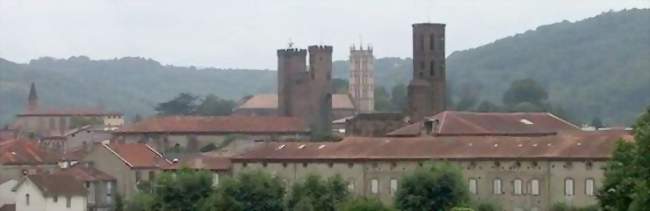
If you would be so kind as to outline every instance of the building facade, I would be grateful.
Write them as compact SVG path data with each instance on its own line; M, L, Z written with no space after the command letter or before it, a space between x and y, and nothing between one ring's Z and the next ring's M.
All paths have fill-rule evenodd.
M375 85L374 78L374 62L373 49L369 46L365 49L360 45L358 49L354 46L350 48L349 67L350 71L349 76L349 95L353 98L354 104L359 112L364 113L374 112L374 89Z
M86 190L80 182L69 176L53 175L31 175L26 177L15 187L16 199L15 211L33 211L37 210L42 211L88 211L87 205Z
M446 77L445 54L445 24L423 23L413 25L413 75L408 87L408 114L412 121L420 121L426 116L430 116L443 111L446 109Z
M241 100L236 108L234 108L232 115L235 116L279 116L278 105L278 95L274 94L260 94L246 97ZM331 119L335 120L351 116L358 112L351 97L347 94L332 94L332 106Z
M579 207L593 205L597 202L595 195L603 180L603 168L618 138L632 138L627 132L603 134L583 134L519 137L480 137L470 136L411 138L348 138L336 143L269 143L238 157L232 159L234 173L256 169L263 170L281 178L289 185L301 181L311 174L318 174L325 177L339 175L348 182L348 189L353 193L360 196L380 198L384 203L392 203L402 177L416 169L439 162L448 162L454 164L463 170L464 179L472 199L481 202L496 202L506 210L548 210L557 202Z
M303 118L307 121L313 133L327 133L331 131L332 93L331 87L332 57L332 46L315 46L309 46L307 50L291 48L287 49L281 49L277 51L278 59L278 108L280 116L298 117ZM309 52L309 69L307 72L306 59L307 52Z

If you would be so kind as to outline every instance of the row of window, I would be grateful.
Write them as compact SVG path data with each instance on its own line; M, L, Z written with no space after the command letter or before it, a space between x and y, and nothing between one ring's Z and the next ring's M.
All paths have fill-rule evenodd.
M539 180L535 179L528 181L527 187L527 193L523 186L524 181L520 179L516 179L512 181L513 186L512 195L521 195L525 194L538 195L540 194L540 184ZM574 179L570 178L566 178L564 182L564 194L567 196L571 196L575 195L575 184ZM588 178L584 180L585 187L585 195L589 196L593 196L595 191L595 182L593 178ZM503 189L502 180L499 178L493 180L492 185L492 193L496 195L500 195L506 193ZM469 192L472 194L478 194L478 183L477 179L471 178L468 180Z

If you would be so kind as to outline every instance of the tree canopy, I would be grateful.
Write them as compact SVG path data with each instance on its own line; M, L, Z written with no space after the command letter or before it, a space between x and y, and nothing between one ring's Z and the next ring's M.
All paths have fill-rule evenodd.
M460 168L448 163L437 163L428 168L418 168L412 173L405 175L401 180L395 198L395 204L396 208L405 211L436 210L448 210L453 207L468 202L469 198L469 194L466 188Z
M288 197L287 204L289 210L294 210L298 211L306 209L306 205L312 208L310 209L321 211L336 211L338 204L345 201L349 198L350 194L347 188L347 183L339 175L328 178L325 180L318 175L313 174L307 176L304 182L294 184Z
M210 94L203 98L187 93L181 93L169 101L157 104L155 108L159 115L189 115L212 116L221 116L230 115L236 104L234 101L222 99L215 95ZM200 100L200 103L196 102Z

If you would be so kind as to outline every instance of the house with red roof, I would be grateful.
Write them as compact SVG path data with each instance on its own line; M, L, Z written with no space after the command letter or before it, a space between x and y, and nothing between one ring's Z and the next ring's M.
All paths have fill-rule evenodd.
M27 139L19 139L15 138L0 142L0 180L9 179L19 179L26 175L39 173L40 172L50 172L55 171L58 167L59 155L45 150L39 147L38 143L36 141Z
M15 207L16 211L77 211L87 211L87 191L83 184L72 176L62 175L39 174L37 175L28 175L21 180L13 190L16 194Z
M128 198L134 195L138 189L138 184L151 181L166 167L173 164L162 156L163 155L147 144L128 144L112 143L110 144L102 144L94 149L84 157L81 165L88 165L115 178L116 182L115 189L123 197Z
M72 167L66 168L53 174L54 175L65 175L72 176L83 184L87 191L88 210L99 211L110 211L114 209L115 205L115 195L116 179L112 176L86 164L79 164Z

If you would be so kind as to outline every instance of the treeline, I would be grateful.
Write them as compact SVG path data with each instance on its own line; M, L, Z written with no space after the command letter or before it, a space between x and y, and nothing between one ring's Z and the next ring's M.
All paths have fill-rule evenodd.
M200 97L189 93L181 93L169 101L158 103L154 109L158 115L166 116L167 115L187 115L210 116L226 116L231 114L236 105L236 101L224 99L212 94L210 94L204 97Z

